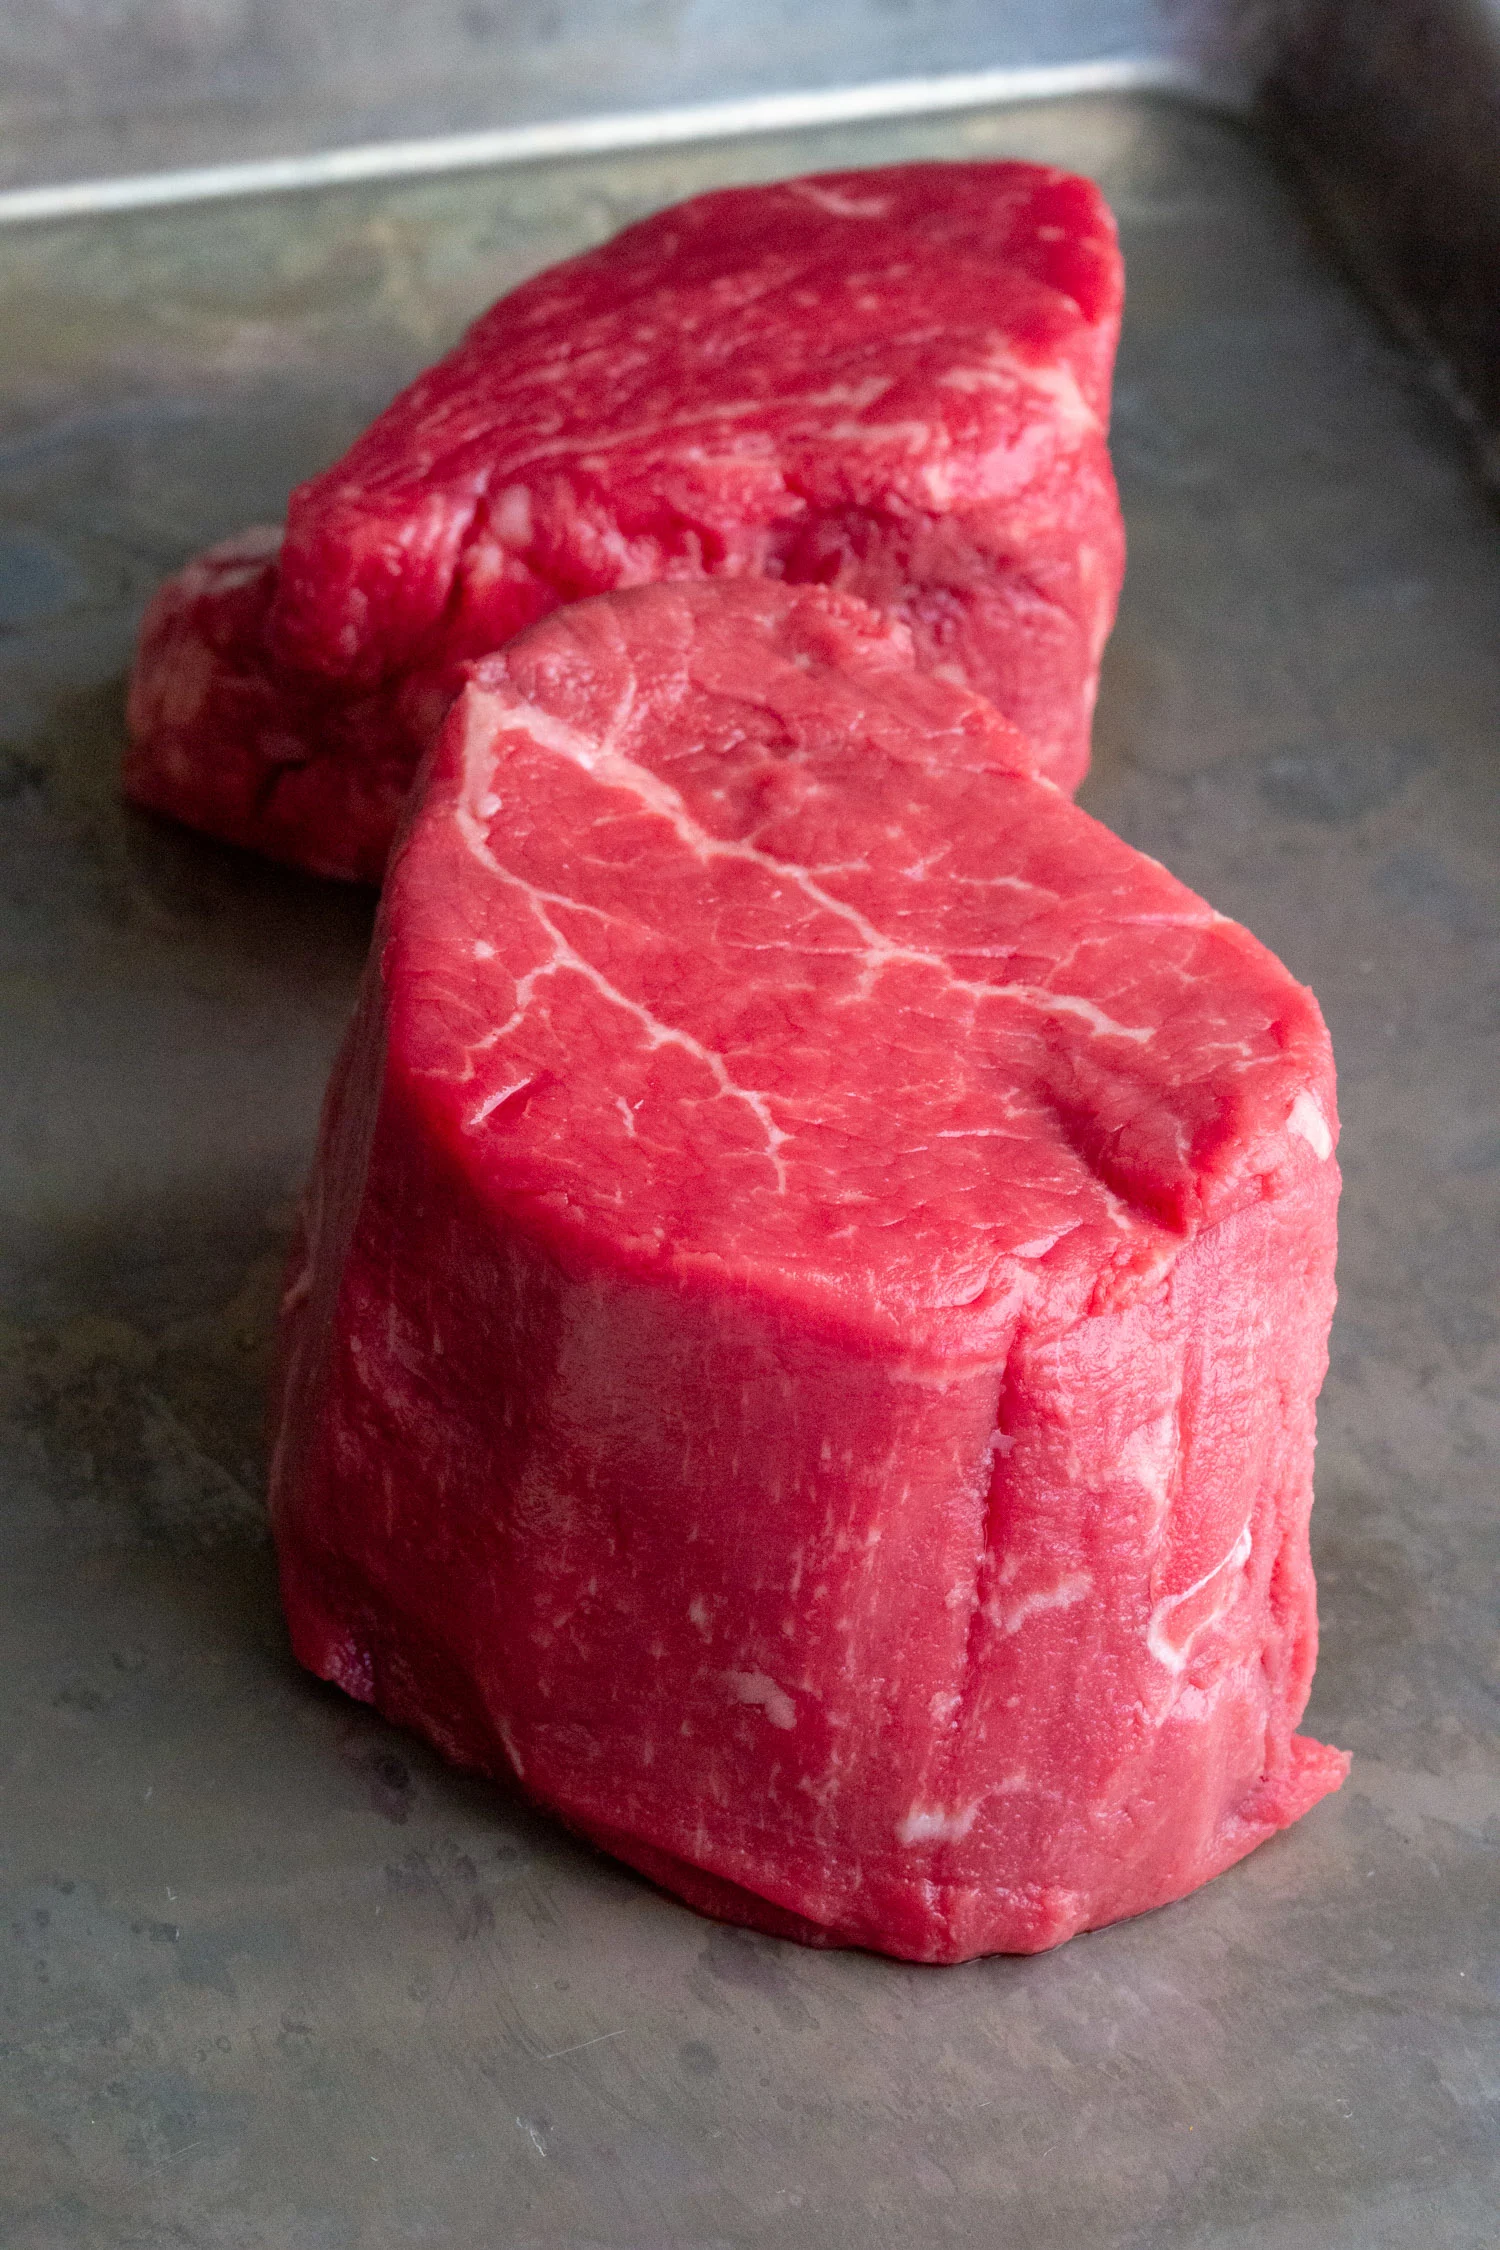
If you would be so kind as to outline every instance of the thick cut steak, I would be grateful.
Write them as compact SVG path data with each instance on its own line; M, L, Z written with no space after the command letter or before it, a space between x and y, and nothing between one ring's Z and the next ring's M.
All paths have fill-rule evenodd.
M129 691L129 746L123 771L127 796L194 828L318 875L379 883L416 765L437 731L463 676L462 664L413 671L372 691L347 692L273 664L265 656L264 628L276 588L280 531L254 527L196 557L158 591L145 616Z
M569 599L652 581L755 574L840 585L908 623L922 665L988 695L1035 744L1040 770L1070 790L1084 773L1099 659L1117 599L1124 547L1105 437L1123 280L1111 215L1086 180L1029 164L919 164L713 193L646 220L599 249L542 274L493 306L456 349L396 400L335 467L294 494L283 548L262 531L204 557L164 589L147 617L132 695L127 791L139 801L316 871L378 880L409 777L458 681L458 667Z
M519 1780L571 1824L710 1913L930 1961L1033 1948L1174 1898L1226 1867L1339 1783L1343 1757L1295 1734L1315 1663L1315 1606L1307 1543L1316 1400L1332 1306L1336 1187L1332 1056L1316 1003L1257 941L1024 771L1024 748L988 703L912 667L905 632L841 595L753 580L642 589L564 610L482 665L449 719L389 884L362 1004L332 1085L286 1302L273 1506L286 1606L300 1659L469 1765Z

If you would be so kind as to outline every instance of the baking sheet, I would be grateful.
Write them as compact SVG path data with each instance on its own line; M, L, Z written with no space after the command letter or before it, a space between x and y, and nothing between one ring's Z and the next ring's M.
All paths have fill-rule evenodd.
M1500 1777L1494 1721L1496 1424L1500 1421L1500 530L1441 407L1308 238L1261 147L1240 127L1172 102L1086 101L0 235L5 433L0 445L0 1382L5 1404L0 1503L0 2232L6 2250L739 2250L990 2244L1004 2250L1473 2250L1495 2240ZM800 1949L707 1924L292 1667L261 1521L260 1402L276 1274L322 1084L368 937L369 905L127 812L115 799L124 666L146 594L196 544L265 516L500 287L649 208L716 182L908 156L995 153L1054 159L1097 175L1120 213L1131 287L1115 431L1132 558L1084 803L1264 937L1319 992L1334 1034L1345 1110L1342 1299L1322 1412L1315 1528L1325 1647L1307 1727L1356 1753L1344 1793L1190 1901L1039 1957L933 1971Z

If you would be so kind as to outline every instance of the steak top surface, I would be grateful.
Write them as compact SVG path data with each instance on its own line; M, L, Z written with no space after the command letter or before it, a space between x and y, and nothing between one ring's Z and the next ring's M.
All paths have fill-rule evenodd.
M560 1241L581 1229L627 1264L670 1265L783 1295L914 1354L991 1353L1035 1301L1056 1321L1130 1300L1197 1231L1289 1184L1327 1157L1334 1129L1332 1058L1316 1002L1260 943L1028 772L1025 744L982 699L914 670L904 630L836 593L749 581L652 587L559 612L479 668L442 734L412 834L398 858L387 922L390 1069L412 1075L488 1192Z
M966 511L990 512L991 546L1043 544L1073 500L1078 458L1087 454L1106 503L1091 531L1101 641L1118 579L1118 528L1103 441L1123 284L1112 215L1092 182L1034 164L921 164L724 190L667 210L517 288L477 321L457 348L402 393L338 463L294 494L270 634L277 655L310 672L370 685L429 654L481 653L563 599L663 577L749 573L826 577L850 553Z

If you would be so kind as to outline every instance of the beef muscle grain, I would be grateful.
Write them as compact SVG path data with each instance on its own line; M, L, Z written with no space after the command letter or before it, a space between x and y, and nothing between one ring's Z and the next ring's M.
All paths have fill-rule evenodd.
M286 1607L301 1661L476 1768L514 1776L571 1824L705 1910L789 1934L932 1960L1039 1947L1176 1897L1216 1874L1338 1784L1345 1760L1295 1733L1315 1662L1314 1588L1306 1549L1316 1401L1332 1304L1336 1184L1332 1058L1316 1003L1255 940L1025 771L1024 749L990 705L912 667L903 631L842 596L755 580L641 589L560 612L483 665L451 715L389 883L363 1000L333 1082L286 1301L273 1509Z
M840 585L909 624L921 664L990 697L1034 743L1040 770L1070 790L1084 773L1099 657L1115 608L1124 550L1104 431L1123 286L1112 218L1090 182L1025 163L927 164L722 191L669 210L519 287L383 413L337 465L294 494L284 545L258 530L201 559L163 589L147 618L132 691L128 794L204 829L322 873L379 879L409 777L470 659L569 599L656 580L757 574Z

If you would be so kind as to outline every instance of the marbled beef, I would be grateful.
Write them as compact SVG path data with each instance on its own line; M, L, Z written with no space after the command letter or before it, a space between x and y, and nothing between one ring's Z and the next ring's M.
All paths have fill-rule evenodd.
M257 530L200 559L164 588L146 619L131 698L127 793L198 827L321 873L379 880L410 774L457 686L462 665L566 600L654 580L758 573L848 588L908 623L922 664L991 697L1034 743L1040 770L1070 790L1084 773L1100 652L1114 614L1124 548L1104 433L1123 282L1111 214L1090 182L1032 164L920 164L721 191L660 214L518 288L383 413L340 463L293 495L285 542Z
M1343 1757L1295 1734L1315 1662L1315 1606L1307 1543L1316 1400L1332 1303L1337 1174L1332 1056L1316 1003L1260 944L1028 773L1026 748L986 702L914 668L905 631L839 594L751 581L646 588L562 611L483 664L450 717L389 884L361 1007L334 1079L286 1300L273 1512L287 1613L301 1661L473 1767L518 1779L575 1827L706 1911L788 1934L935 1961L1034 1948L1182 1895L1298 1816L1342 1779Z

